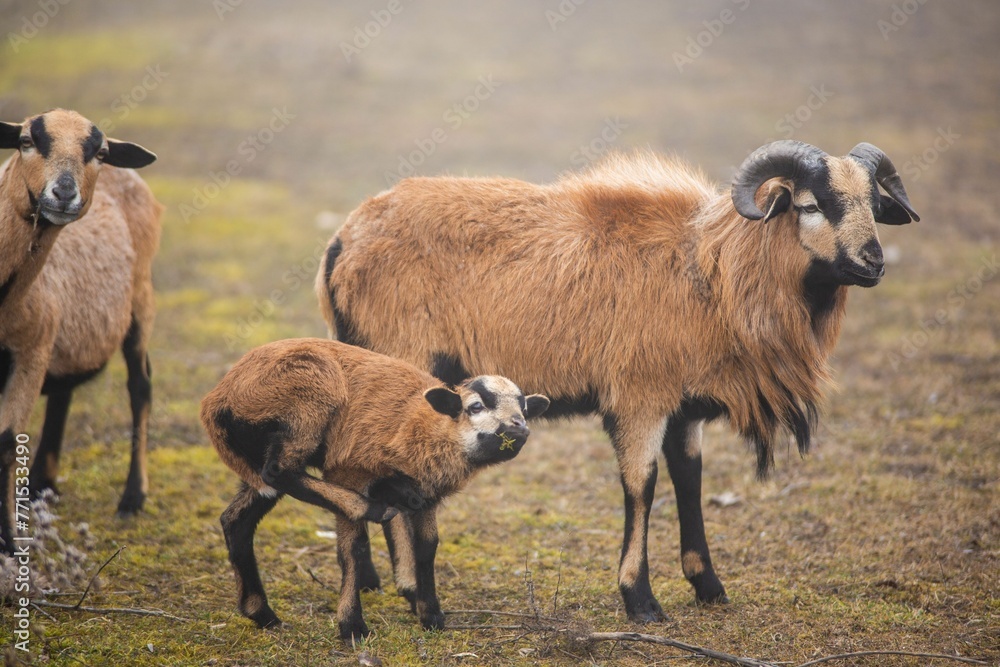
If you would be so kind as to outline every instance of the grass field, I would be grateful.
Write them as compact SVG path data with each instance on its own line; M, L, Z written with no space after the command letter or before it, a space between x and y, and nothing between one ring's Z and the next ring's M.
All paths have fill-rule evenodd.
M986 0L959 3L714 1L702 3L521 1L470 8L464 3L369 2L344 5L188 0L171 3L69 2L49 17L42 2L0 1L0 119L13 121L56 105L76 109L118 137L143 143L161 158L143 173L166 209L155 275L159 313L153 342L154 396L150 462L151 492L145 513L126 522L112 517L127 471L129 413L122 360L76 394L68 428L57 512L66 525L88 522L94 543L86 548L93 571L123 545L86 605L158 609L185 620L49 610L34 614L30 655L7 649L8 663L39 665L357 665L362 648L388 665L423 664L692 664L675 649L633 644L584 644L575 639L589 631L641 630L729 653L792 665L832 654L877 650L961 655L1000 665L1000 295L996 156L1000 153L1000 7ZM384 538L375 534L372 549L386 589L362 597L373 638L353 649L336 639L337 568L331 515L287 499L263 522L256 541L272 606L291 627L260 633L235 611L235 591L218 520L237 483L217 459L197 421L198 402L233 362L253 346L282 337L326 334L311 287L320 253L346 212L405 173L501 174L544 182L611 149L642 147L681 154L724 183L749 150L789 135L841 155L861 140L877 144L894 158L922 222L879 231L892 263L877 289L854 290L834 365L839 388L827 397L814 452L802 460L793 449L779 451L774 477L757 483L745 446L721 425L705 431L706 523L715 564L733 602L727 606L699 607L680 571L676 507L663 467L650 526L652 586L672 622L639 628L628 623L615 583L624 511L613 452L596 421L581 419L538 426L520 458L479 478L440 512L439 591L451 630L424 633L392 586ZM831 664L880 665L949 664L902 656L870 656ZM14 623L12 606L0 608L1 646ZM728 491L742 500L725 508L707 501ZM458 611L488 610L550 617L544 620ZM28 433L41 429L41 401Z

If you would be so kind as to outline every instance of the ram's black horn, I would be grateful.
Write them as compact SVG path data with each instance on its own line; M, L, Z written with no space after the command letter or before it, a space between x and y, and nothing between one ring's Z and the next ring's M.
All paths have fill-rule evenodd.
M794 179L800 174L812 171L818 168L826 153L814 146L806 143L792 140L779 140L761 147L747 157L734 176L732 187L732 200L737 211L745 218L756 220L763 218L765 214L756 204L755 197L758 189L771 178L780 177Z

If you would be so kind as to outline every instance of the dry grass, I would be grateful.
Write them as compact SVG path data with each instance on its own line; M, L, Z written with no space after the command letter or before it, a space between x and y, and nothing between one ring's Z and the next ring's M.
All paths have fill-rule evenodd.
M814 453L801 461L792 448L780 453L774 478L758 484L744 446L719 425L706 431L705 494L736 493L743 502L725 508L707 503L706 520L715 563L733 601L726 607L698 607L680 572L676 512L664 473L651 523L650 558L654 590L673 621L644 630L739 655L796 664L825 655L865 649L961 654L1000 663L1000 278L975 279L997 252L995 161L1000 142L997 108L999 11L989 2L926 5L884 41L875 22L891 17L892 1L855 6L814 1L778 8L752 2L688 69L678 73L671 56L733 1L680 5L585 3L552 32L544 14L558 4L521 2L470 10L457 3L409 4L351 64L339 47L385 3L335 8L317 3L289 9L246 3L219 21L211 2L181 2L149 8L108 1L67 7L19 52L0 44L0 117L10 120L57 104L116 121L115 135L143 142L162 156L146 175L168 209L156 276L160 311L153 352L155 402L150 500L143 516L124 522L111 517L127 469L128 415L121 361L79 392L70 417L58 513L67 524L87 521L96 543L89 553L95 567L125 544L87 605L160 609L188 621L63 611L34 617L31 664L140 665L357 665L356 651L335 639L336 542L316 535L334 522L317 509L285 500L262 524L257 543L272 604L291 628L260 633L234 611L235 592L217 519L236 486L197 426L197 402L244 350L274 338L324 334L310 287L317 249L333 231L324 208L343 213L385 185L385 175L438 125L449 135L420 168L422 173L500 173L542 180L573 166L575 150L599 136L609 116L627 124L612 144L679 151L723 181L748 150L780 134L778 121L808 101L810 86L825 85L833 94L793 135L842 154L861 139L883 146L899 165L923 222L880 232L898 258L877 290L854 290L844 334L833 363L840 386L828 399ZM483 609L554 616L558 622L454 612L444 633L424 633L391 586L383 537L372 542L387 589L362 597L373 636L363 648L389 664L673 664L674 649L644 645L580 644L573 637L587 630L630 630L614 582L624 513L613 453L595 420L576 420L540 426L519 459L484 475L442 511L438 587L445 610ZM492 72L501 85L458 129L446 125L442 114ZM275 106L297 115L253 161L243 161L239 143L268 123ZM187 223L182 210L231 159L241 160L242 174ZM157 64L170 75L123 119L111 107ZM931 147L940 127L960 135L925 168L912 159ZM922 665L922 659L883 656L837 664ZM17 1L9 14L30 16L37 4ZM11 607L0 609L0 628L12 626Z

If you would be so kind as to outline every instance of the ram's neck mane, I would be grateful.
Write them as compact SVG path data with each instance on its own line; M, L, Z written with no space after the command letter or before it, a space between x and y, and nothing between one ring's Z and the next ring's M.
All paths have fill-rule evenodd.
M725 330L723 334L727 349L711 353L721 361L713 374L711 397L723 404L734 427L757 446L758 472L763 476L773 463L773 439L782 425L795 435L800 451L808 450L811 429L824 386L830 382L827 360L837 340L846 305L846 287L822 284L810 278L810 257L798 241L797 224L791 214L781 215L767 222L745 220L734 209L727 191L710 200L692 223L698 236L697 259L699 269L713 289L712 300Z

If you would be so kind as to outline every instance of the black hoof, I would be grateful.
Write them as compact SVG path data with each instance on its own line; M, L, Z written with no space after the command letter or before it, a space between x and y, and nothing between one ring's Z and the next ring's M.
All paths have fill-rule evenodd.
M445 615L439 610L426 614L420 618L421 625L426 630L443 630L445 626Z
M717 578L713 581L693 583L696 595L696 599L699 604L726 604L730 601L721 582Z
M362 619L358 621L344 622L338 622L339 635L341 639L348 643L358 642L368 637L371 633L368 627Z
M399 510L395 508L379 502L372 502L369 508L362 519L371 522L380 523L389 521L399 514Z
M266 607L250 617L260 629L273 630L279 629L284 624L269 607Z
M144 493L133 493L127 492L122 496L117 509L117 517L122 518L132 516L142 510L146 496Z
M55 496L59 496L60 493L54 481L40 478L29 478L30 499L33 501L38 500L46 490L50 490Z
M381 589L381 583L380 578L370 563L366 568L363 569L360 579L360 589L363 591L377 591Z
M645 600L638 601L632 605L626 605L626 611L630 622L642 624L665 622L670 620L668 616L664 613L659 603L653 598L649 598Z

